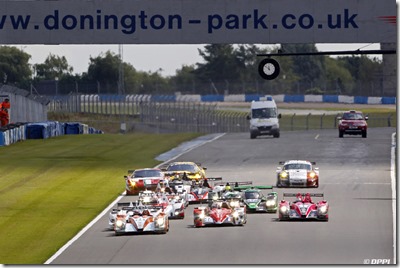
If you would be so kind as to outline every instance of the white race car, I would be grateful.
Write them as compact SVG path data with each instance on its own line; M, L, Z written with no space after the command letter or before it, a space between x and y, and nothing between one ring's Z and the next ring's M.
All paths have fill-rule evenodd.
M148 206L140 204L129 208L125 213L117 213L114 226L115 235L119 235L129 233L161 233L166 234L169 230L169 223L168 216L163 211L161 207L155 206Z
M161 194L163 195L159 196L158 203L157 207L158 206L162 207L163 211L168 217L170 219L184 219L185 213L184 209L186 208L185 203L185 202L179 194Z
M277 187L311 187L318 188L319 184L319 168L313 166L317 163L304 160L289 160L278 162L281 166L277 167L276 171L277 177Z

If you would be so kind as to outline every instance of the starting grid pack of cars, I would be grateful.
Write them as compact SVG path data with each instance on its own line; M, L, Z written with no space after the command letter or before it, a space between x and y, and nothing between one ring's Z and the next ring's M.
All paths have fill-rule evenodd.
M213 225L228 225L243 226L248 220L247 214L253 212L278 213L279 220L312 220L329 221L329 204L324 198L323 193L283 193L283 199L279 201L277 192L273 191L273 187L296 187L319 188L319 169L313 166L317 163L304 160L289 160L283 162L279 162L280 166L276 170L277 177L276 186L260 185L253 185L252 181L222 181L221 177L206 177L205 172L206 168L195 162L173 162L161 168L146 168L127 171L128 175L124 176L125 181L126 195L137 195L137 200L129 202L120 202L109 214L108 227L118 235L130 233L160 233L164 234L168 232L171 219L185 219L185 211L189 204L197 204L193 209L193 227L203 227ZM312 201L313 198L318 198L318 201Z

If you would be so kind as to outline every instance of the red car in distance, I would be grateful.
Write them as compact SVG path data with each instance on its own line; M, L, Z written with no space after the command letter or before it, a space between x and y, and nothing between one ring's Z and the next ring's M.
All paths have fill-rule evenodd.
M368 137L367 136L367 130L368 126L366 121L368 120L368 117L363 115L363 113L359 111L351 110L343 113L342 117L338 117L339 122L338 124L339 138L343 138L344 133L345 134L352 135L360 135L364 138Z

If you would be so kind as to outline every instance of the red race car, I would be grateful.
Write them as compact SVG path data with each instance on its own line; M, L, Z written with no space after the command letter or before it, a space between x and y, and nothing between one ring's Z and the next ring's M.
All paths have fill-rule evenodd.
M160 180L164 180L164 174L161 169L155 168L144 168L142 169L131 170L127 172L131 175L125 176L124 175L126 187L126 195L137 195L140 191L149 190L155 190Z
M283 193L283 197L296 197L295 201L291 202L284 199L280 201L279 206L279 220L319 220L328 221L329 217L328 215L329 211L329 205L327 201L322 198L324 197L323 193ZM311 197L321 197L323 200L316 202L313 201Z
M246 209L245 205L241 205L239 201L235 202L231 202L226 200L215 200L211 202L210 201L209 206L195 207L193 212L194 218L194 227L202 227L212 225L230 225L243 226L247 222L247 218Z

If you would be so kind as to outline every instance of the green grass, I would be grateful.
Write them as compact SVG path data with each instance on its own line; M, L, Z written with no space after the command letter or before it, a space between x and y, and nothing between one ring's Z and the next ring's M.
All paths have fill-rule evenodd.
M123 177L129 169L148 167L153 167L159 163L154 158L183 142L199 136L199 134L189 133L185 134L140 134L68 135L42 140L27 140L5 147L0 147L1 174L0 187L0 263L7 264L42 264L114 200L120 194L124 191Z

